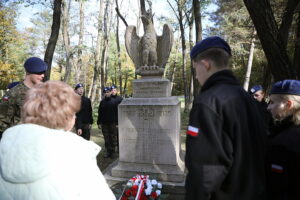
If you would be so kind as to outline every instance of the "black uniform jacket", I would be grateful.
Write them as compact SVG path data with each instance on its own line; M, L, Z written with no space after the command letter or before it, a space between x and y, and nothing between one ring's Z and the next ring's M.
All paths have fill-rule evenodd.
M269 139L268 143L267 160L267 176L268 200L300 200L300 125L296 125L291 121L291 117L288 117L280 123L277 123L273 128L272 134Z
M110 97L105 97L105 98L101 100L98 110L98 119L97 124L118 123L118 112L116 108L115 110L116 105L115 101Z
M82 125L85 124L93 124L92 108L90 99L84 96L82 96L81 99L81 107L79 111L79 112L76 113L76 118L75 125L76 129L82 129Z
M273 125L273 121L271 111L270 113L267 109L268 105L264 99L263 101L259 102L257 102L259 106L260 112L262 116L265 123L265 124L267 131L267 135L270 135L270 129L271 129Z
M117 123L118 121L118 105L122 102L123 98L121 96L115 95L111 95L111 98L114 104L114 109L113 113L116 113Z
M212 75L205 83L202 88L199 96L195 100L190 115L190 119L186 142L186 165L188 172L186 183L186 199L191 200L260 200L266 198L264 164L266 141L266 135L263 121L259 113L257 105L254 99L241 87L231 71L227 70L223 70Z

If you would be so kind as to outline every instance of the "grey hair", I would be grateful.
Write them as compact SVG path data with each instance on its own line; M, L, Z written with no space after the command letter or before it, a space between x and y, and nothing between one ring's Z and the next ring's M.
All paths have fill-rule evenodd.
M299 125L300 123L300 96L298 95L278 95L280 99L285 100L283 101L287 101L289 100L294 102L294 104L292 108L288 114L291 115L292 115L292 122L293 120L294 124Z

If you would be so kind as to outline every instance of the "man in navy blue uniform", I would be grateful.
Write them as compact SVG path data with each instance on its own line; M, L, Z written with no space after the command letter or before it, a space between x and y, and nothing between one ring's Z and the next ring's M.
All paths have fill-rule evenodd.
M231 55L231 50L229 45L220 37L209 37L196 44L193 48L190 54L196 74L197 79L202 87L200 93L194 102L191 110L186 142L186 159L185 161L188 172L186 183L186 200L261 200L266 198L265 181L264 161L266 142L266 135L263 121L258 113L258 107L254 99L240 86L238 81L229 69L229 62Z
M123 98L122 97L118 95L117 86L113 85L112 85L110 89L111 89L111 98L114 104L114 112L112 112L116 115L116 119L118 119L118 110L118 105L122 102ZM117 135L117 143L116 141L117 147L117 151L119 151L119 145L118 128L118 120L117 121L116 125Z
M79 111L79 112L76 113L76 118L75 125L76 133L81 136L87 140L90 140L90 130L92 126L93 122L92 110L91 101L89 98L85 97L84 92L84 85L80 83L75 86L75 92L79 95L81 96L81 107Z
M262 116L264 120L266 128L267 128L267 135L270 135L270 133L269 131L273 125L272 115L271 114L267 109L268 105L265 99L265 92L263 91L263 87L260 85L255 85L250 88L249 92L257 102L259 106L260 113Z
M103 156L107 158L112 158L114 153L115 153L115 149L117 146L117 137L118 131L117 127L118 121L118 116L115 109L115 103L113 99L111 97L111 88L106 86L103 90L104 97L101 101L98 110L98 120L97 122L99 129L101 128L105 143L106 152L107 153Z

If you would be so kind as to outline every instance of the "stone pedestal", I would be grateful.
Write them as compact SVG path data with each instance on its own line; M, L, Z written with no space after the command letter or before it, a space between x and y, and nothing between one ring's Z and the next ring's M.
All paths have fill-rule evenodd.
M141 79L135 80L132 82L133 90L133 98L157 98L170 97L171 95L171 89L170 82L168 79L156 78L148 78L146 79Z
M140 79L133 82L134 94L134 98L124 99L118 108L119 116L119 161L117 165L111 169L111 176L118 177L129 178L139 173L146 174L161 181L176 182L184 182L184 163L181 159L180 154L181 150L180 145L180 103L177 97L170 97L170 84L168 80L164 79ZM164 96L159 99L158 96Z

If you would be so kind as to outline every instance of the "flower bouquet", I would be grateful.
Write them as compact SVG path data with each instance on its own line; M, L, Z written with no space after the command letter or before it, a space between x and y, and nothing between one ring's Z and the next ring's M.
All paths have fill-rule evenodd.
M129 179L123 191L123 193L119 200L158 200L160 195L161 195L162 184L158 182L154 179L151 180L148 175L137 175Z

